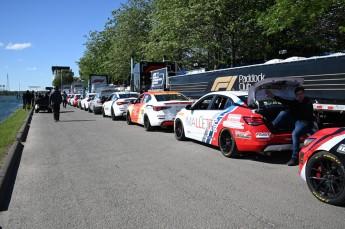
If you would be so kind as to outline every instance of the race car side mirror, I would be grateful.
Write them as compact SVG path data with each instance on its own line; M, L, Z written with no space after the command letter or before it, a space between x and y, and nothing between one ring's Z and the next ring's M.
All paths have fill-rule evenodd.
M191 104L187 104L189 105L186 105L185 109L187 110L191 110Z

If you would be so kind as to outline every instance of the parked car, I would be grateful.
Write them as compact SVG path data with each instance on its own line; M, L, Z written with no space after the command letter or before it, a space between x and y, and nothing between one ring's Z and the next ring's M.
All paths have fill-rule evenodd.
M328 128L322 129L309 137L304 142L304 146L299 153L299 171L300 175L306 182L311 193L319 200L326 203L334 205L345 205L345 171L344 167L345 163L345 127L338 127L336 128Z
M76 94L69 94L67 100L68 105L73 106L72 102L75 95Z
M81 100L80 107L81 109L87 111L89 107L89 103L91 99L92 100L97 93L87 93L84 99Z
M135 92L114 92L116 93L112 93L108 100L103 103L103 107L102 111L103 117L109 116L114 120L118 119L120 117L126 117L126 114L127 108L131 101L134 101L139 95L139 93Z
M74 98L71 98L70 102L71 106L76 107L79 99L80 99L81 95L82 94L76 94L72 97Z
M89 110L90 114L92 112L95 114L100 114L102 113L103 103L108 99L111 94L115 92L115 90L111 89L105 89L107 90L102 90L101 92L96 94L94 98L89 102Z
M300 80L291 79L291 81L284 79L271 78L272 80L253 85L249 93L237 91L223 91L213 92L205 95L198 100L192 105L187 106L178 113L175 120L174 127L175 136L177 140L192 139L219 147L223 155L227 157L236 157L242 152L255 152L265 154L269 154L274 151L292 150L292 139L290 131L282 129L278 130L274 130L270 124L279 113L281 111L287 109L284 105L267 97L265 90L269 88L284 98L294 98L293 89L301 84ZM302 138L301 143L305 140ZM248 101L250 105L246 103Z
M149 92L146 92L140 95L134 102L128 106L126 116L127 124L137 123L138 124L144 125L145 130L150 131L157 127L164 127L173 126L174 120L176 115L181 109L187 105L193 103L186 97L182 94L178 92L168 91L153 91Z

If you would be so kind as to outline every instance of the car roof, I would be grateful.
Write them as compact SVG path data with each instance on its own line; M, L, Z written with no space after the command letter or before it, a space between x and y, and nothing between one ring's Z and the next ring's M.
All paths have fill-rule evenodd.
M145 94L158 95L161 94L181 94L180 92L174 91L150 91L142 93Z

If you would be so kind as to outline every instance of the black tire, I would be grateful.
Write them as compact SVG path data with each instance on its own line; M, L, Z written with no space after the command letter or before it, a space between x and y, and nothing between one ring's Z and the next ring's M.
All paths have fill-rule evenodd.
M126 121L128 125L132 125L133 123L131 120L130 114L131 113L127 112L126 117Z
M93 109L94 116L95 115L97 114L96 109Z
M154 128L151 126L150 121L147 115L144 115L144 127L146 131L152 131Z
M111 118L113 121L117 120L117 116L116 118L113 108L111 108Z
M321 151L311 156L307 163L306 168L306 179L308 187L314 196L321 201L333 205L345 205L345 172L344 167L340 160L334 155L326 151Z
M102 110L102 115L105 119L106 116L103 108Z
M88 112L91 113L92 112L90 108L90 107L89 105Z
M48 109L48 113L52 113L53 112L52 109Z
M185 134L184 132L184 128L182 123L181 120L176 120L174 129L175 137L177 140L181 141L186 140Z
M39 111L39 109L35 109L35 113L38 113Z
M231 133L228 129L224 129L220 132L218 142L220 150L224 156L230 158L234 158L238 156L238 152L237 148L236 143Z

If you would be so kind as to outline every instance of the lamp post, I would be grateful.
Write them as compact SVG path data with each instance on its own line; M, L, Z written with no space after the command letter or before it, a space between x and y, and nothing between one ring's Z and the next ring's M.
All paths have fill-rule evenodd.
M62 91L63 86L62 75L62 70L60 70L61 84L61 86L60 90Z

